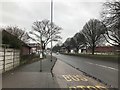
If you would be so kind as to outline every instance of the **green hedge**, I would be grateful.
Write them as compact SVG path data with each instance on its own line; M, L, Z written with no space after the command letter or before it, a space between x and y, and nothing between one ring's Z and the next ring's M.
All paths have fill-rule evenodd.
M23 65L23 64L32 63L32 62L40 60L39 55L32 54L30 55L25 55L21 56L20 60L20 64Z

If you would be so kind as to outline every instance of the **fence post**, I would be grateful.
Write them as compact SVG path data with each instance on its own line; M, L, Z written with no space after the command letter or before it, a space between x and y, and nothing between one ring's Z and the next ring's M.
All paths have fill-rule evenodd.
M15 49L13 49L13 68L14 70L14 66L15 62L14 64L15 60Z
M21 51L19 49L19 66L21 63Z
M3 72L5 72L5 56L6 50L6 46L4 46L4 54L3 65Z

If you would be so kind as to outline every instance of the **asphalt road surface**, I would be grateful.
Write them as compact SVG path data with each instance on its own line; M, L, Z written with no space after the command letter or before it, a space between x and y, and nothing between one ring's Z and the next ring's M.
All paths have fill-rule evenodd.
M112 85L112 87L117 88L118 88L118 63L111 62L100 60L95 60L81 57L73 56L58 54L59 55L53 54L55 56L59 59L57 60L60 60L77 68L78 68L83 71L103 81L109 85Z
M85 75L83 75L85 74L72 67L64 62L60 60L57 60L57 61L53 69L53 73L55 78L56 78L56 80L58 83L60 88L69 88L69 90L109 90L110 87L106 85L102 84L104 83L99 82L96 80L95 80L92 78Z

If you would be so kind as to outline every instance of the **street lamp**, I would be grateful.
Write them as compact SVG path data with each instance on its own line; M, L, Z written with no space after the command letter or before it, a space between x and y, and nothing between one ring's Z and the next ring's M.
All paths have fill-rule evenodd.
M52 61L52 29L53 17L53 0L51 0L51 63Z

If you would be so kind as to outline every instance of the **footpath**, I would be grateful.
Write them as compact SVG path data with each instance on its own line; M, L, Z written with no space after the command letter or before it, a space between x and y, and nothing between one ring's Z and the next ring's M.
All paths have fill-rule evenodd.
M42 72L40 72L40 61L39 61L29 64L21 66L13 70L7 72L2 75L2 88L4 88L3 90L6 88L24 88L22 89L27 88L59 88L59 86L56 81L54 77L52 77L51 71L56 61L56 57L55 59L54 57L51 63L50 56L47 56L47 58L42 60Z

